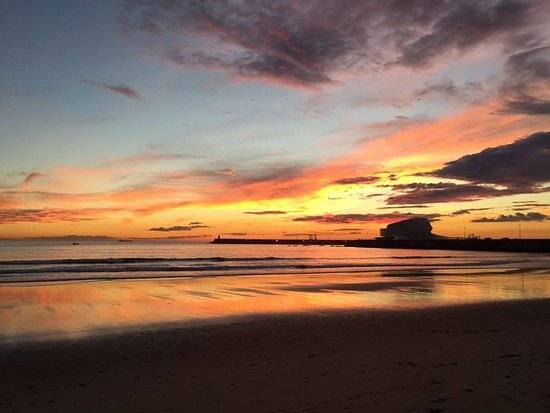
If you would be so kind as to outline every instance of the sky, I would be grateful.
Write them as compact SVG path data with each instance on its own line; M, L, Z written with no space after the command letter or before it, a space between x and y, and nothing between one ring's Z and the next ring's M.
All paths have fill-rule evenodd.
M191 241L205 241L215 236L298 237L314 232L321 238L373 238L386 224L419 215L430 219L436 233L453 237L474 234L484 237L517 237L521 225L522 237L550 238L550 25L550 2L543 0L413 0L409 1L325 0L105 0L92 2L68 0L3 0L0 9L0 238L77 235L149 238L176 237Z

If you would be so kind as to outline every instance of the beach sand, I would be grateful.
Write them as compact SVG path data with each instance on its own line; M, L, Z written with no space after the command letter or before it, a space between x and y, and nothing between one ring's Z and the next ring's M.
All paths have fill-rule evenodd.
M168 326L70 341L6 345L1 348L1 372L0 408L5 411L109 411L310 412L355 411L467 412L510 411L534 412L550 410L550 299L473 304L417 310L374 310L270 315L231 319L227 323L198 327Z

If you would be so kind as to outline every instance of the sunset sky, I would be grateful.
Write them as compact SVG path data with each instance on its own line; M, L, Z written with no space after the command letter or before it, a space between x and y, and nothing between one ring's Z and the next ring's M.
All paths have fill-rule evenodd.
M201 242L215 236L298 237L314 231L321 238L373 238L381 227L409 216L427 216L438 234L461 237L464 231L486 237L517 237L520 223L524 237L550 237L550 2L543 0L445 1L291 0L138 0L134 1L2 0L0 10L0 238L68 235L104 235L118 237L182 237Z

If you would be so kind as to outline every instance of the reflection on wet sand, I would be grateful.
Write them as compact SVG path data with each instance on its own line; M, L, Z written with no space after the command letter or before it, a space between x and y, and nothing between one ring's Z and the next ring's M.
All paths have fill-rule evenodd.
M280 313L369 308L381 309L404 308L415 308L471 302L510 299L550 297L550 274L545 271L518 274L486 273L438 274L426 270L411 272L403 271L372 274L357 273L253 276L182 279L128 280L84 282L24 283L0 285L0 339L4 342L53 338L76 337L174 322L191 323L218 322L230 317L264 313Z

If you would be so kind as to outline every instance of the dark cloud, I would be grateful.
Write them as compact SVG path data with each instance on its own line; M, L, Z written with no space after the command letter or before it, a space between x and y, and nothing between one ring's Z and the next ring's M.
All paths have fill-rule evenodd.
M394 206L386 206L376 208L378 209L399 209L418 208L427 208L430 206L426 205L396 205Z
M230 233L226 233L222 235L237 236L245 236L248 234L245 232L234 232Z
M399 65L416 68L429 66L436 59L460 54L485 42L497 41L509 48L518 47L519 39L532 39L528 31L537 32L529 15L542 0L523 1L519 0L465 1L443 0L382 1L372 0L311 0L305 1L237 0L233 1L211 0L129 0L121 16L122 23L129 32L139 33L159 40L164 48L165 58L182 67L200 67L226 71L235 75L267 78L293 85L316 86L333 82L336 74L352 67L367 68Z
M511 35L529 23L528 16L529 5L535 2L529 2L506 0L500 1L455 1L453 5L445 4L446 9L435 21L431 21L432 25L428 32L405 46L401 57L396 61L407 66L418 67L425 67L438 56L453 53L460 53L478 45L484 41L498 36L507 37L511 40ZM440 4L445 2L435 2Z
M419 183L395 185L393 188L401 193L388 197L386 201L388 204L435 203L470 201L486 198L510 194L508 190L499 190L492 187L474 184L462 184L448 183L440 182L442 183L427 184Z
M353 231L349 233L355 232L359 232L364 230L361 228L337 228L339 229L334 229L333 231L338 232Z
M220 174L227 176L236 176L236 172L232 169L228 168L224 169L222 169L218 171Z
M413 92L413 100L403 103L405 104L414 102L414 100L422 100L426 98L436 97L440 97L459 100L460 101L472 101L480 97L484 91L483 86L481 82L466 82L461 85L456 84L454 81L448 78L444 78L434 81L428 82L421 88Z
M154 237L146 238L148 237L133 238L131 239L142 240L173 240L190 239L194 239L210 237L212 236L208 234L185 234L187 235L169 236Z
M465 184L461 184L445 182L433 183L415 183L390 186L399 193L391 196L387 200L387 204L421 204L463 201L468 201L513 194L546 192L544 184L550 181L550 165L548 161L550 153L550 132L540 132L518 140L510 144L489 148L477 153L464 156L458 159L447 163L444 167L429 174L441 178L456 179L470 182Z
M314 222L324 224L350 224L362 222L388 222L417 217L423 217L435 220L442 216L439 214L422 214L422 215L410 213L397 213L380 214L352 214L318 215L298 217L293 219L293 221L300 222Z
M46 174L37 172L31 172L24 177L23 183L26 184L30 183L36 180L45 176L46 176Z
M195 227L191 226L173 226L169 227L158 227L150 228L149 231L160 232L164 232L183 231L190 231Z
M506 186L512 191L519 193L537 192L537 188L544 183L550 181L550 164L548 160L550 155L550 132L539 132L522 139L517 140L511 144L488 148L476 154L468 155L447 163L443 168L433 172L433 175L444 178L450 178L479 183L488 183Z
M258 215L278 215L287 214L287 212L286 211L274 210L266 210L262 211L250 211L244 212L245 214Z
M111 84L93 81L91 80L85 79L84 82L91 85L122 95L130 99L139 101L142 100L141 94L129 86L122 84Z
M452 212L451 216L456 216L460 215L469 214L473 211L483 211L492 209L493 208L485 207L483 208L473 208L463 209Z
M333 182L335 184L347 185L352 184L368 184L373 183L379 180L379 178L375 176L357 176L359 177L355 177L345 178L339 179Z
M196 229L197 228L211 228L211 226L203 224L204 223L193 223L193 222L189 224L192 228Z
M82 221L89 221L97 219L107 213L112 212L116 212L120 210L115 208L98 208L76 209L47 208L35 209L20 209L14 208L12 209L4 209L0 210L0 224L11 224L21 222L40 222L47 223L59 221L77 222Z
M520 101L516 100L510 100L506 102L506 113L517 113L533 115L545 115L550 114L550 101L542 101L537 99L530 96L524 96L525 99Z
M415 93L417 97L424 97L436 94L449 97L460 96L465 94L467 95L474 92L478 92L484 88L480 82L467 82L462 85L458 85L452 80L448 78L444 78L436 81L426 83L423 88L419 89Z
M301 176L309 166L303 163L293 162L286 163L275 163L271 165L263 165L259 168L251 169L247 171L242 171L238 176L227 178L237 185L248 185L260 183L286 181Z
M508 60L505 68L506 78L501 88L501 96L504 101L502 111L504 113L515 113L531 115L550 115L550 46L546 46L536 48L513 55Z
M386 196L388 194L382 193L372 193L374 194L369 194L361 195L360 198L363 199L375 198L376 197Z
M502 222L525 222L534 221L539 222L544 221L550 219L550 216L541 213L535 212L529 212L525 214L519 212L512 215L500 215L494 218L487 218L485 217L477 219L472 220L471 222L479 223Z
M202 224L203 223L197 222L191 222L189 225L185 226L179 226L181 225L176 226L164 227L160 227L150 228L149 231L160 232L165 232L186 231L190 231L194 229L206 228L210 228L210 226Z

